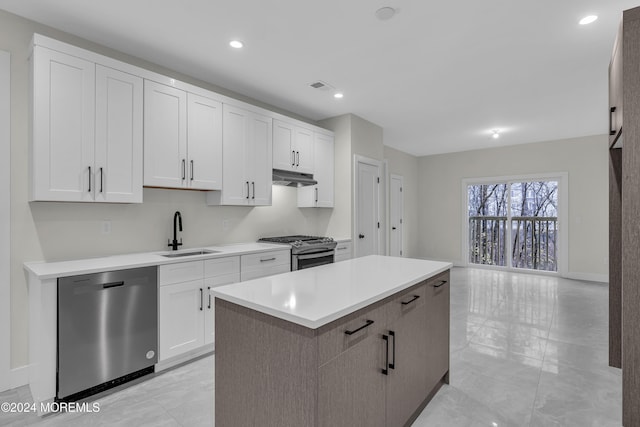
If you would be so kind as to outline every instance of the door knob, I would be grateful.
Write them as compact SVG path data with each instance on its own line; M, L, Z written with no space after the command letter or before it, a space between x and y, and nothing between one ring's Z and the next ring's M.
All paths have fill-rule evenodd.
M365 237L363 234L359 234L359 238L362 239Z

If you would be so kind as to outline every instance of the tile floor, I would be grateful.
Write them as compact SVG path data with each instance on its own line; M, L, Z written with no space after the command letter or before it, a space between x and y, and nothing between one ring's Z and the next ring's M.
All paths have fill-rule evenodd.
M452 270L451 308L451 384L442 388L415 422L414 427L497 426L580 426L621 426L621 371L607 366L608 349L608 289L605 285L543 276L509 273L480 269L457 269ZM40 419L33 415L0 413L0 425L19 426L31 425L42 426L213 426L213 357L206 357L195 362L161 374L135 385L99 398L101 412L90 414L57 414ZM31 399L27 386L0 394L0 402L25 402Z

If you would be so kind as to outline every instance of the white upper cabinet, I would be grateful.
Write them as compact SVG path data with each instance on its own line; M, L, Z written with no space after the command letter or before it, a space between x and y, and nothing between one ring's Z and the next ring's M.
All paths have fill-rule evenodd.
M314 169L314 151L313 146L314 132L308 129L289 123L278 120L273 120L273 168L304 173L313 173Z
M223 186L221 191L215 191L207 194L207 203L211 205L242 205L255 206L271 204L272 168L272 118L234 106L223 104Z
M181 188L186 185L187 177L187 96L186 92L175 88L147 80L145 80L144 87L145 92L144 97L144 185L156 187Z
M180 188L203 190L213 190L222 188L222 104L215 100L191 93L169 86L145 80L145 112L144 116L145 142L145 174L144 185L153 187Z
M31 171L31 201L109 202L142 202L142 79L126 73L98 65L94 62L43 47L35 44L32 59L33 84Z
M96 64L96 126L95 163L96 180L95 187L95 200L104 202L142 203L143 170L143 78Z
M189 176L189 188L204 190L218 190L222 188L222 103L206 97L188 93L187 99L188 103L187 113L188 119L188 127L187 136L188 140Z
M315 168L313 172L314 178L318 183L315 185L298 188L298 207L319 207L330 208L334 207L334 140L333 136L316 132L314 135L314 148Z

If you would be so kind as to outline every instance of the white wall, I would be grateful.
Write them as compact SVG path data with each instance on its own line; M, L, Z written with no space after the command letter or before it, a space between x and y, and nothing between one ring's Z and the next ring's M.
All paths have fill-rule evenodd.
M407 257L418 257L418 236L417 232L418 226L418 158L390 147L384 146L384 157L388 162L388 172L391 174L396 174L404 177L403 188L404 201L403 206L404 210L403 225L403 255Z
M0 391L5 390L11 387L10 372L10 348L6 344L10 339L10 222L10 95L10 54L0 50L0 237L0 275Z
M11 71L11 254L11 367L16 368L28 364L28 302L27 287L22 265L24 261L70 259L140 251L164 250L172 231L173 211L182 211L184 230L182 236L186 248L216 243L228 243L254 241L260 236L293 233L317 234L317 210L296 208L296 190L292 188L273 187L273 206L252 208L240 207L209 207L205 205L205 195L201 192L173 190L145 189L143 205L80 204L76 203L28 203L28 199L29 92L29 70L28 57L32 34L36 32L204 87L290 116L294 115L260 103L218 87L207 84L91 43L0 10L0 50L6 50L12 54ZM107 235L101 233L103 220L112 221L112 233ZM224 219L230 219L229 229L224 231L221 224ZM7 348L4 340L0 346Z
M608 139L606 135L594 136L489 149L422 157L418 160L419 168L418 213L419 217L418 238L418 252L420 257L447 260L461 264L463 260L461 252L462 234L462 180L466 178L525 175L552 172L567 172L569 202L568 277L607 281L608 267Z

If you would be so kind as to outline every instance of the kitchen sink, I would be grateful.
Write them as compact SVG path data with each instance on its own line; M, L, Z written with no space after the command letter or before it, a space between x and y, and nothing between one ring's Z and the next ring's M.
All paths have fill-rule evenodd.
M202 255L218 253L221 251L209 250L205 249L201 249L199 250L195 250L162 254L163 257L171 258L184 257Z

